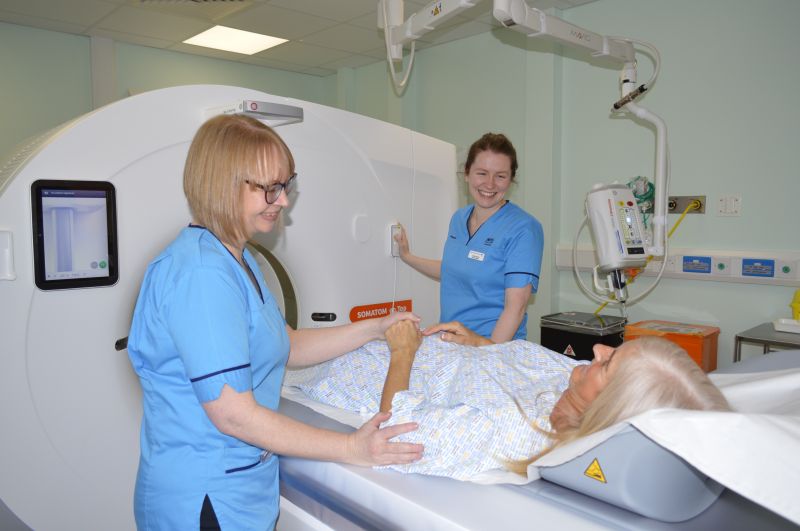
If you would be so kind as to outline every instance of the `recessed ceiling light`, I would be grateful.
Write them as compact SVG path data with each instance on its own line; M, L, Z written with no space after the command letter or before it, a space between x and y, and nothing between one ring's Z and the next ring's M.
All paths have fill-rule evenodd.
M251 55L286 42L288 40L218 25L182 42L193 45L229 51L242 54Z

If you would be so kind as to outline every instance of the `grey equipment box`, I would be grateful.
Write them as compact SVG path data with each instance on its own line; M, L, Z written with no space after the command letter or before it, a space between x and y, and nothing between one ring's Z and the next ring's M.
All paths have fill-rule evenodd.
M541 343L544 347L580 360L592 360L594 356L592 349L593 345L599 343L614 347L618 346L623 342L626 319L622 317L603 315L597 315L585 312L564 312L542 316L541 321Z

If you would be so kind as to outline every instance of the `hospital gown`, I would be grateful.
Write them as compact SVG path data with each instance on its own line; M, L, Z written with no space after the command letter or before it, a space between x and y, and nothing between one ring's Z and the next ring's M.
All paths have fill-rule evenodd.
M392 418L386 424L419 423L419 429L397 439L422 443L425 447L423 459L415 463L389 467L400 471L445 476L463 480L473 480L482 473L503 467L503 461L525 459L547 448L552 442L546 433L550 429L549 415L557 399L567 386L571 370L578 362L536 344L522 340L482 347L467 347L442 341L436 337L426 337L417 353L410 377L409 390L396 393L392 405ZM286 385L301 389L308 397L325 404L360 413L365 420L378 411L384 380L388 369L389 351L385 341L374 341L350 353L320 365L287 373Z

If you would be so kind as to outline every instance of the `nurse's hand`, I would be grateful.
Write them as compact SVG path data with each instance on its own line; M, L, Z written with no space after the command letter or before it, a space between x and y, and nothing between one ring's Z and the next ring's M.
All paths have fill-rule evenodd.
M400 229L396 235L395 233L394 239L397 243L400 256L401 260L405 261L407 256L410 252L410 247L408 239L406 233L405 228L401 225L399 225Z
M454 321L447 323L441 323L429 327L422 331L422 335L429 336L437 333L441 333L440 338L444 341L455 343L468 346L483 346L493 344L491 340L477 334L459 322Z
M393 325L398 322L405 320L413 321L417 328L419 327L420 318L412 312L398 312L394 311L385 317L378 319L374 319L378 327L378 337L384 338L387 330Z
M407 423L395 425L380 429L379 425L391 417L391 412L382 412L377 414L356 431L348 435L348 463L364 466L373 466L395 464L407 464L417 461L422 457L423 445L414 443L398 442L390 442L391 439L401 434L416 430L418 426L416 423Z

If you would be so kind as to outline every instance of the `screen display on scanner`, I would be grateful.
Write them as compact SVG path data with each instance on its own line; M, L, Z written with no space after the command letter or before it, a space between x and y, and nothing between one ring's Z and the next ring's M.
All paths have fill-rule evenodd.
M114 190L111 183L79 181L37 181L33 187L34 219L37 226L34 232L37 285L42 289L57 289L109 285L116 282L116 235L114 205Z

